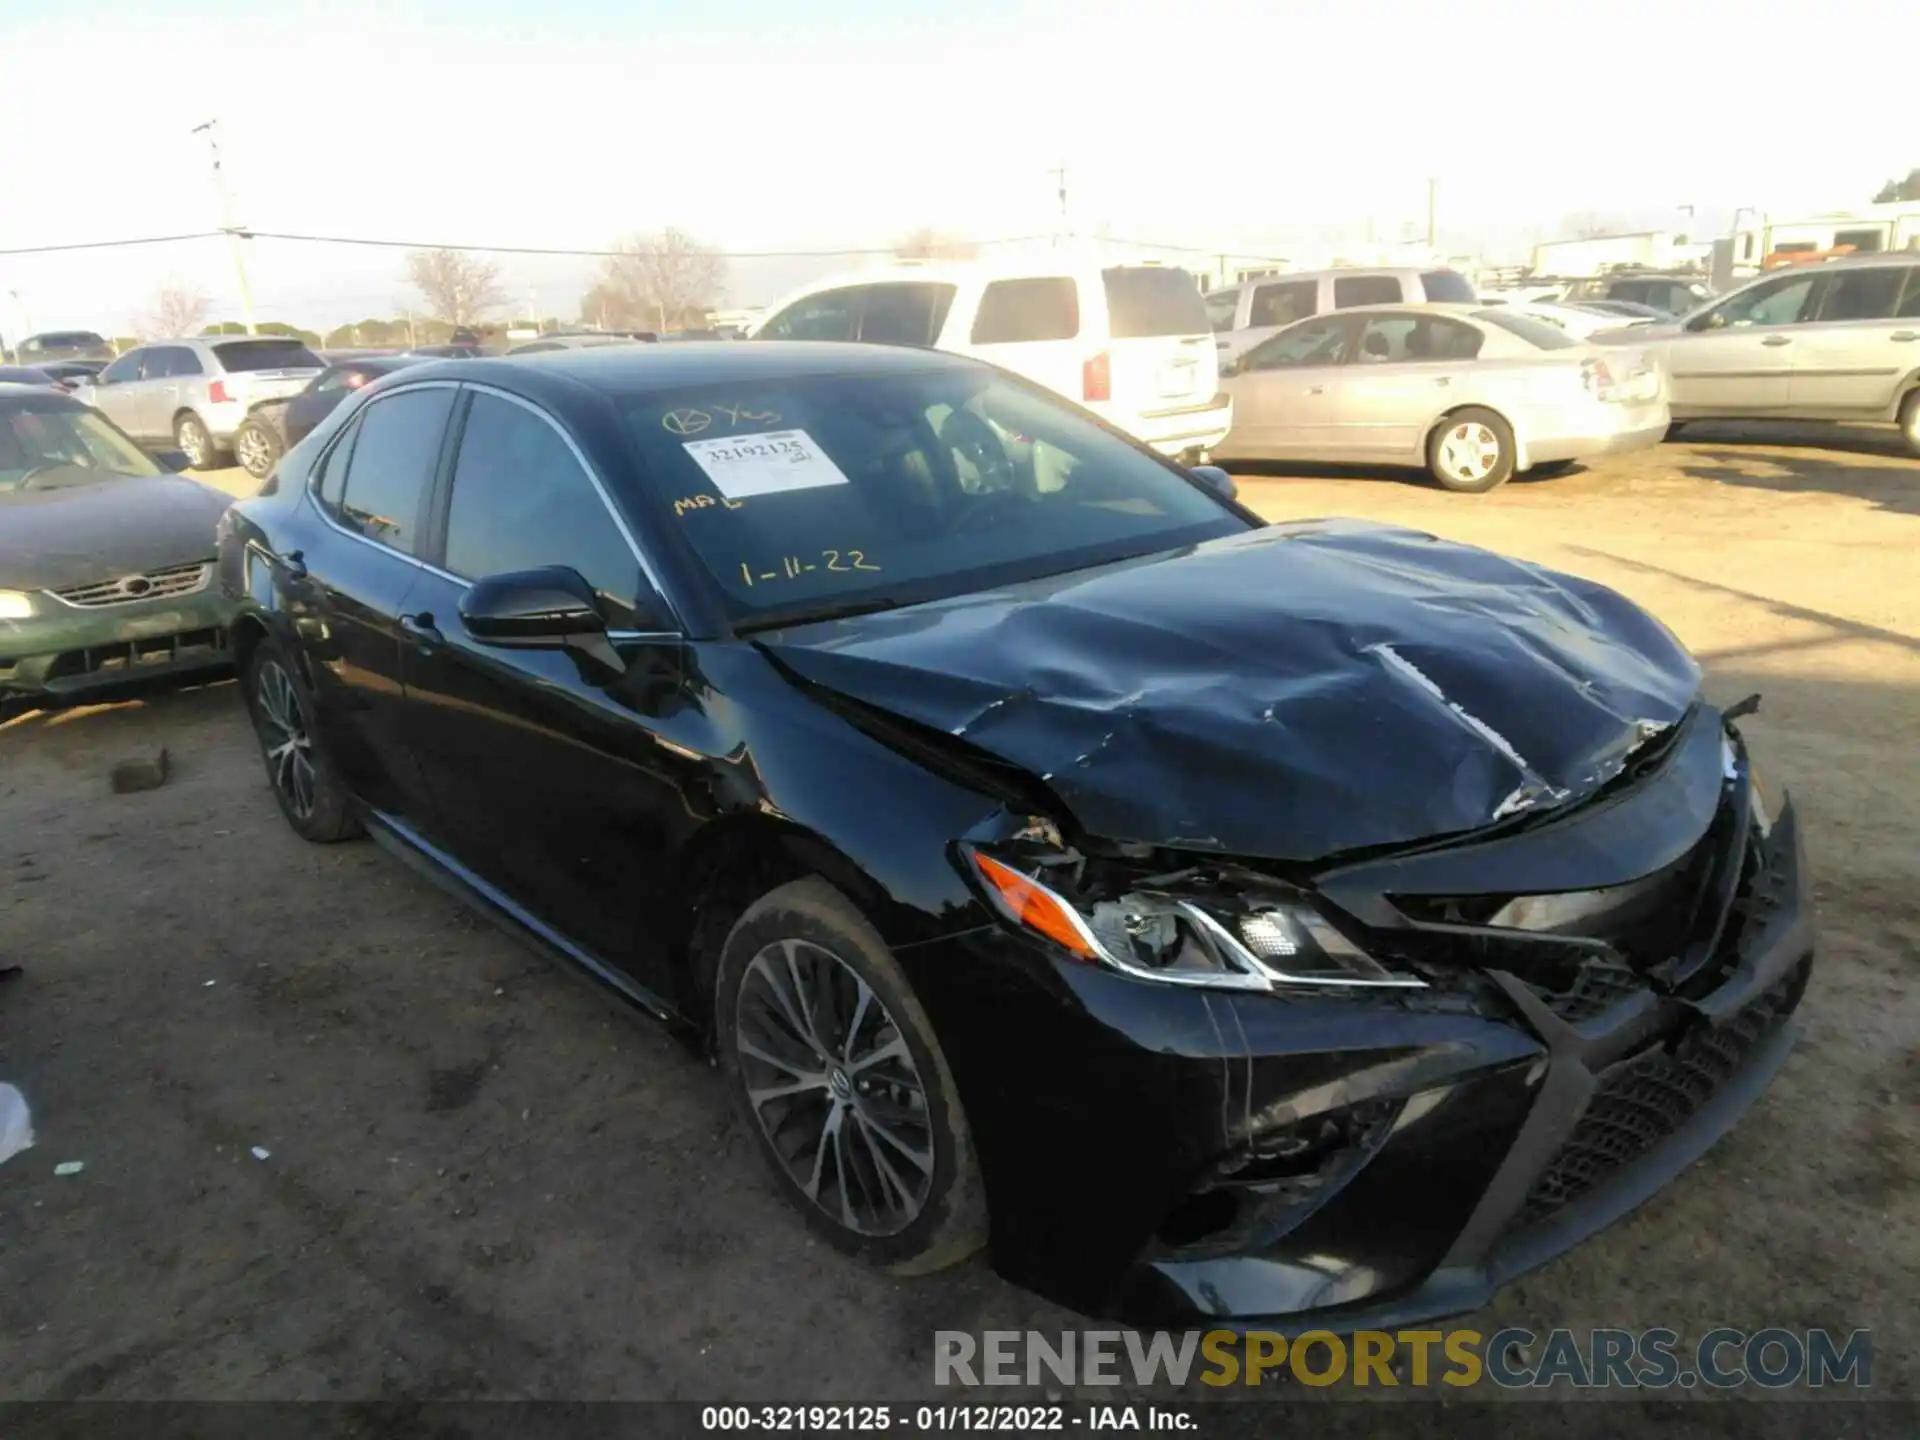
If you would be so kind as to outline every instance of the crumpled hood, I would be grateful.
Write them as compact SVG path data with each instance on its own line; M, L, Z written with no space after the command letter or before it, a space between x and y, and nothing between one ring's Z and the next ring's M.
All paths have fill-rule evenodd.
M1663 625L1615 592L1590 582L1409 530L1343 520L1273 526L1156 561L1134 562L764 636L764 648L803 679L957 736L1044 779L1089 833L1110 839L1296 861L1480 829L1501 818L1583 799L1619 771L1634 748L1684 716L1700 685L1698 666Z
M24 590L65 588L214 557L216 520L233 501L228 495L174 474L0 495L0 588Z

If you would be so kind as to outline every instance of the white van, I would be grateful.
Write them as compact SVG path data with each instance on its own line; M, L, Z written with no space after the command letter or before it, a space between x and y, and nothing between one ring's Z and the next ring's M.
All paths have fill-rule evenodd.
M1236 286L1207 293L1204 300L1222 362L1234 360L1282 328L1314 315L1357 306L1438 302L1475 303L1478 298L1473 284L1464 276L1446 267L1343 267L1313 272L1285 273L1249 279Z
M1232 401L1220 391L1218 361L1200 293L1192 274L1156 264L1110 266L1064 257L1003 264L968 262L906 263L812 284L770 307L749 340L852 341L925 347L974 356L1036 381L1085 407L1160 452L1196 463L1232 428Z

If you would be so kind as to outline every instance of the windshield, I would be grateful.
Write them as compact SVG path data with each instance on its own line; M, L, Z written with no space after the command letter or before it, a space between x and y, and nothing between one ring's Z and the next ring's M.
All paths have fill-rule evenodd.
M1162 267L1115 267L1103 271L1104 288L1109 310L1110 334L1114 339L1202 335L1211 331L1206 305L1194 276L1186 271Z
M0 407L0 500L23 493L97 483L116 479L153 477L166 473L135 444L94 411L49 396L49 403L37 405L32 400L11 402Z
M279 369L322 368L325 363L301 342L289 339L269 339L225 342L212 347L222 366L227 372L247 372Z
M1475 313L1474 319L1505 330L1542 350L1552 350L1576 347L1582 343L1557 326L1540 318L1516 313L1507 309L1484 309Z
M1201 486L1027 386L984 369L942 369L881 375L812 377L747 385L722 384L629 402L625 418L644 460L653 503L672 518L720 588L735 623L744 627L817 618L842 607L904 604L1171 549L1250 528Z

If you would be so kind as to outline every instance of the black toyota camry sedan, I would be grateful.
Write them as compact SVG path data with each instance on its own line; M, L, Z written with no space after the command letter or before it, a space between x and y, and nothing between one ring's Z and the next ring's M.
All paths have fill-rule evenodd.
M791 1202L831 1243L902 1273L932 1269L986 1244L1000 1273L1068 1305L1141 1323L1369 1327L1458 1312L1638 1205L1713 1143L1757 1097L1790 1049L1813 944L1794 812L1757 785L1734 717L1702 698L1698 666L1660 622L1600 585L1404 529L1332 520L1268 526L1237 504L1224 474L1183 470L1027 382L961 357L887 348L684 344L423 364L379 379L338 407L221 526L220 578L239 608L233 639L272 790L292 827L315 842L371 832L549 951L712 1047L736 1108Z

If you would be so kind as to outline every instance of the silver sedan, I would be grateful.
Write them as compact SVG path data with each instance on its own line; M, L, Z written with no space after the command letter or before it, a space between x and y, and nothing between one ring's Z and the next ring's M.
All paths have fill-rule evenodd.
M1669 424L1666 377L1659 363L1634 349L1585 345L1562 330L1501 308L1433 303L1354 308L1301 321L1258 345L1223 374L1222 386L1234 399L1235 428L1212 455L1222 461L1260 459L1422 465L1447 489L1475 493L1491 490L1519 472L1552 473L1576 461L1653 446L1663 440Z

